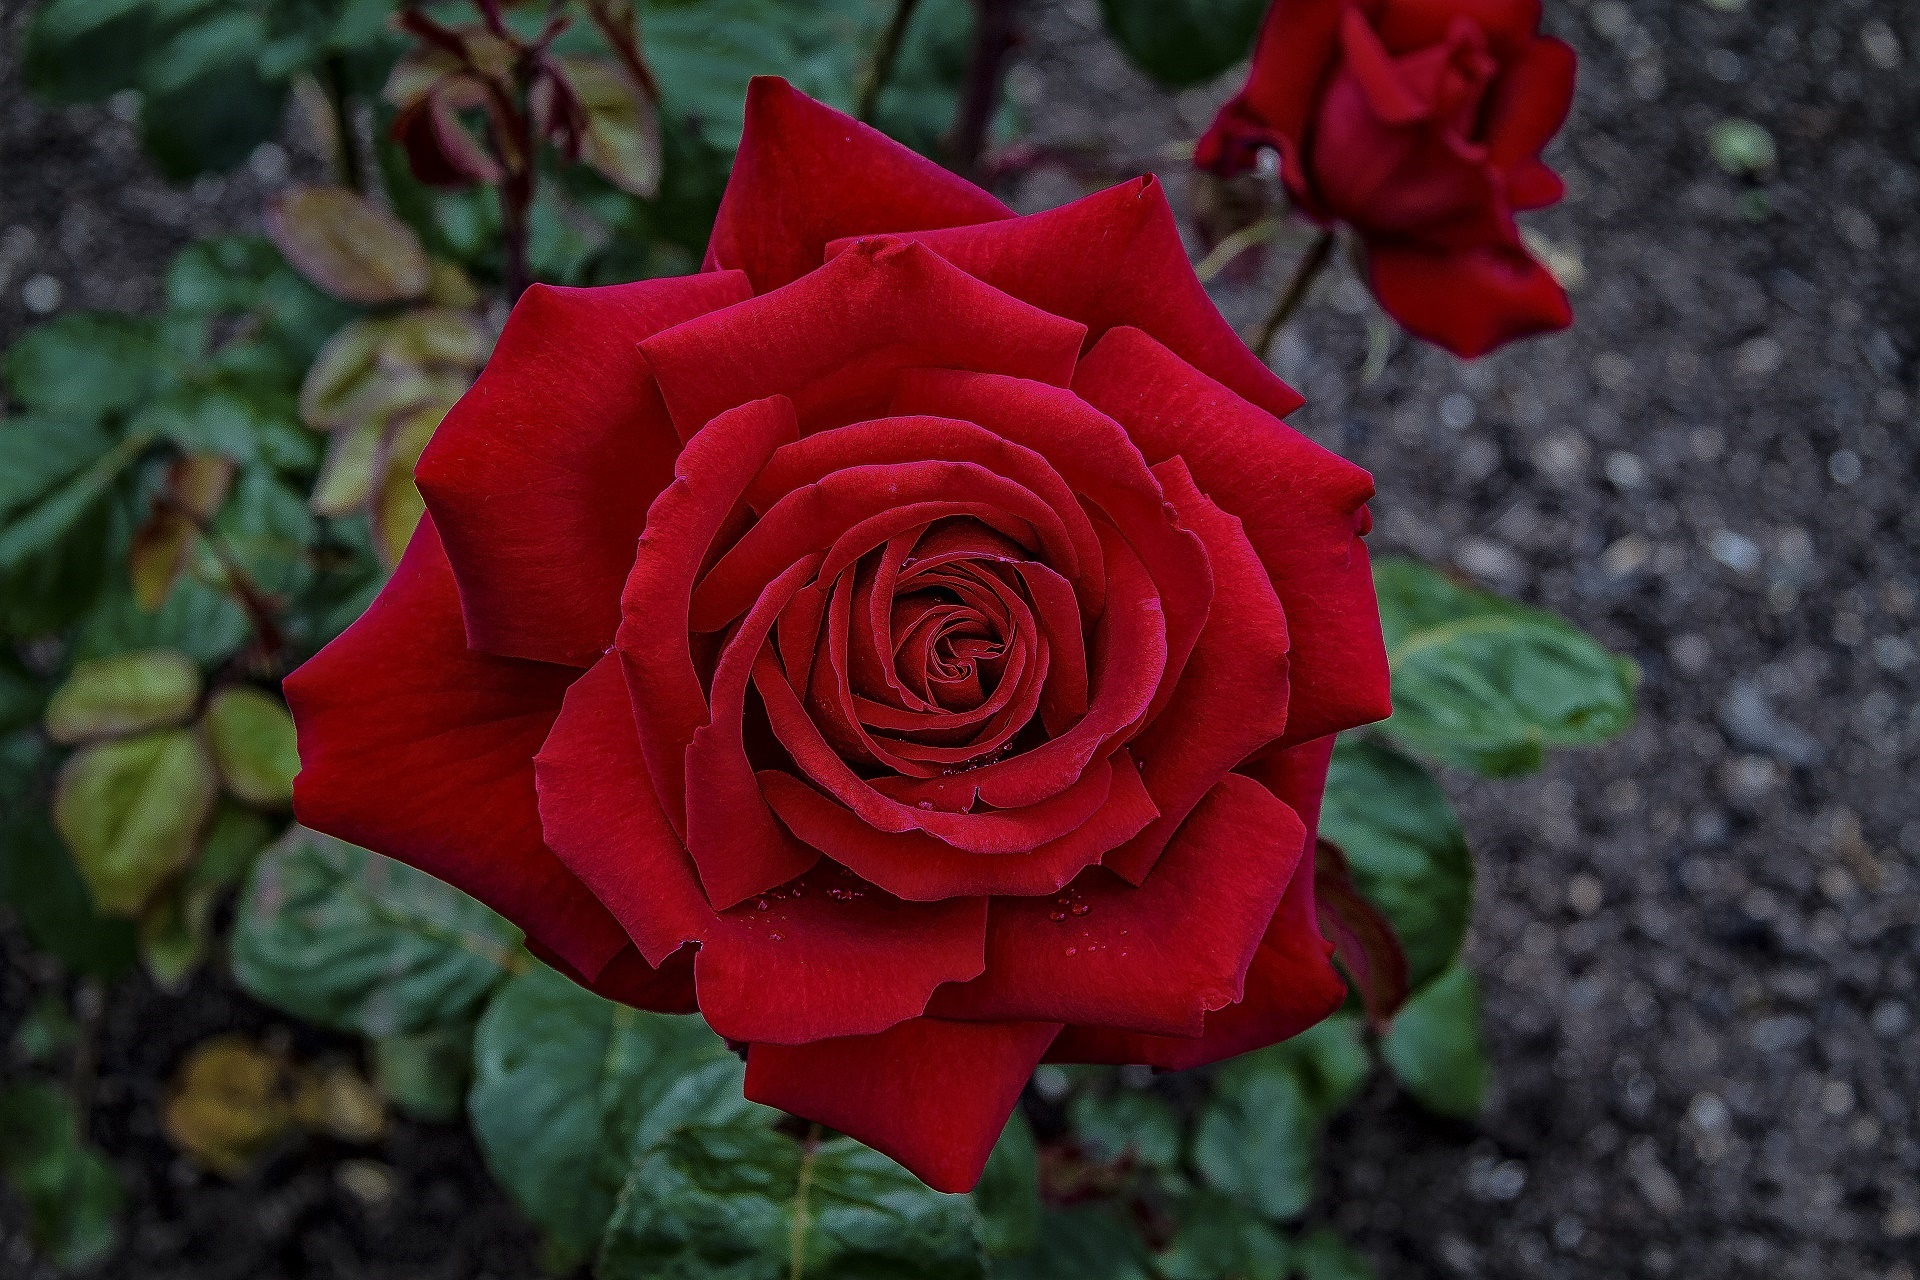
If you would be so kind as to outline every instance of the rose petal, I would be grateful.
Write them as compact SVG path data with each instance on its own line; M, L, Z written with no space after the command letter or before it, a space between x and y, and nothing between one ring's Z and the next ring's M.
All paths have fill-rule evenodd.
M908 231L1011 217L1005 206L981 189L869 127L798 92L780 77L758 76L749 83L744 132L708 246L704 270L743 268L759 294L789 283L821 265L824 244L842 236Z
M697 574L753 477L778 446L792 439L796 428L791 402L778 397L743 405L716 418L688 444L675 465L675 479L653 500L622 596L623 619L616 637L651 774L660 788L661 804L677 831L685 830L685 752L697 729L709 720L706 696L694 664L686 619Z
M1291 809L1252 779L1229 774L1201 801L1139 889L1100 869L1090 869L1075 880L1062 899L994 898L988 918L986 974L971 983L940 989L928 1012L946 1017L1059 1021L1177 1036L1200 1036L1206 1013L1240 1000L1249 966L1304 850L1303 827Z
M1030 1075L1059 1028L1051 1024L954 1022L919 1017L874 1036L787 1047L756 1044L749 1049L744 1092L749 1099L796 1114L846 1133L901 1163L935 1190L959 1194L973 1189Z
M307 826L409 863L460 888L499 912L591 978L626 944L617 922L542 842L534 789L533 756L552 725L575 669L472 652L466 646L457 588L431 517L423 518L390 581L359 621L286 679L283 687L296 723L302 767L294 786L295 815Z
M1392 53L1399 55L1445 41L1453 25L1463 19L1479 27L1486 34L1490 46L1503 61L1516 56L1537 33L1542 15L1541 0L1394 0L1381 7L1374 24L1381 40Z
M1159 181L1149 174L1055 209L1007 220L904 235L992 286L1048 312L1086 324L1090 343L1118 324L1144 330L1202 370L1278 417L1295 411L1305 401L1252 353L1222 316L1194 274L1175 219ZM830 257L848 242L827 246Z
M1326 77L1336 60L1338 29L1349 0L1290 0L1270 6L1260 29L1247 81L1241 92L1225 106L1196 145L1194 161L1197 168L1229 177L1255 168L1261 148L1272 147L1281 154L1281 176L1291 196L1310 217L1322 213L1305 178L1302 158L1309 125Z
M862 240L825 266L780 289L667 330L642 342L679 433L686 439L715 415L745 401L780 393L792 397L807 432L883 415L897 369L917 365L966 367L1066 385L1085 336L1084 326L1034 308L967 275L925 248L891 237Z
M590 289L566 289L534 284L518 302L480 380L444 418L414 473L454 565L470 644L488 652L586 667L604 651L619 623L619 598L650 501L671 479L680 444L636 343L657 331L749 296L744 275L729 272Z
M682 1014L699 1012L693 979L694 947L683 947L671 954L658 969L648 964L631 944L619 952L593 980L585 979L559 956L530 938L526 946L536 958L601 997L651 1012Z
M787 1043L876 1032L921 1012L938 983L980 973L987 900L974 896L930 904L904 903L836 868L823 868L766 896L765 911L756 899L716 914L701 895L692 866L659 808L631 716L624 713L620 674L609 657L579 681L538 760L541 817L556 848L617 914L644 958L668 970L682 941L698 941L693 973L701 1011L716 1031L729 1038Z
M870 882L910 901L933 901L960 895L1044 895L1053 893L1148 824L1157 812L1124 748L1115 757L1110 791L1099 809L1068 832L1025 853L969 853L920 832L888 833L876 829L842 806L789 775L767 770L759 778L769 804L795 835Z
M1313 889L1313 849L1319 810L1334 739L1329 737L1268 755L1251 771L1305 821L1304 849L1276 913L1265 931L1246 976L1245 993L1239 1003L1206 1014L1204 1034L1198 1039L1143 1035L1092 1026L1067 1027L1048 1055L1062 1062L1139 1063L1174 1070L1202 1065L1282 1041L1314 1025L1342 1005L1346 988L1329 960L1333 948L1319 933Z
M1479 356L1509 341L1566 328L1572 323L1572 309L1564 291L1550 273L1519 247L1500 245L1467 252L1436 250L1390 242L1368 245L1369 274L1374 291L1384 309L1413 334L1467 359Z
M1161 815L1147 830L1103 860L1103 865L1136 885L1143 881L1180 824L1220 778L1255 752L1282 738L1288 718L1288 626L1276 594L1238 519L1225 514L1196 489L1183 461L1177 455L1153 469L1184 525L1204 539L1215 582L1213 604L1202 633L1170 702L1133 743L1148 789Z
M1115 329L1088 353L1075 377L1075 391L1121 424L1151 464L1181 455L1197 487L1224 511L1241 519L1245 534L1266 568L1288 620L1292 643L1288 742L1299 742L1383 718L1390 713L1388 676L1372 579L1362 535L1371 527L1365 503L1373 491L1370 476L1203 376L1138 330Z
M1572 47L1557 39L1543 38L1530 42L1520 56L1507 64L1494 87L1487 111L1486 137L1491 162L1499 169L1511 170L1535 159L1564 123L1573 99L1576 74L1576 55ZM1522 203L1516 194L1516 207L1535 208L1552 201Z

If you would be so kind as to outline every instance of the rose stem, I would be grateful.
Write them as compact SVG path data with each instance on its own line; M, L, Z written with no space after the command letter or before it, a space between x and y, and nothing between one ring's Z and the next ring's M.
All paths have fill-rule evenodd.
M880 96L890 76L905 34L919 0L897 0L892 17L876 48L859 93L856 116L862 123L872 123Z
M1312 285L1331 258L1335 237L1331 228L1321 231L1297 266L1287 286L1264 321L1253 350L1264 361L1269 358L1272 345L1279 332L1305 299Z
M975 0L976 26L967 75L956 117L945 147L956 170L970 177L978 170L992 119L1000 99L1008 57L1015 43L1014 17L1017 0Z
M206 517L178 499L169 491L164 491L155 499L156 505L185 520L205 542L224 572L228 586L247 616L254 633L261 658L270 671L277 671L286 639L274 616L274 604L253 580L230 547Z

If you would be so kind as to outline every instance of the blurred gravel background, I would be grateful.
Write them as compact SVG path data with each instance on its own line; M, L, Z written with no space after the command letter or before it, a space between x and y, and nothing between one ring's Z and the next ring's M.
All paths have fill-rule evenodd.
M1887 0L1548 0L1548 27L1579 47L1582 79L1572 121L1549 158L1568 180L1568 201L1528 220L1575 288L1576 329L1469 365L1390 335L1346 267L1331 273L1281 341L1275 363L1310 399L1295 424L1375 473L1376 552L1412 552L1569 617L1642 664L1640 723L1610 751L1558 757L1542 777L1495 785L1448 777L1482 867L1471 955L1483 978L1496 1083L1486 1115L1471 1127L1432 1121L1382 1083L1333 1130L1316 1220L1332 1221L1373 1259L1382 1277L1766 1277L1912 1280L1920 1263L1920 770L1920 549L1914 361L1920 345L1920 9ZM129 984L107 1011L100 1136L133 1182L129 1277L535 1275L532 1244L457 1133L403 1126L388 1152L390 1202L372 1205L317 1157L271 1174L268 1194L196 1184L155 1134L152 1107L178 1053L216 1029L274 1022L220 981L203 979L183 1002ZM0 25L0 344L40 316L71 307L154 308L165 257L197 233L257 225L261 196L307 166L298 144L265 147L235 176L172 190L147 173L128 123L112 109L46 113L23 95L16 76L22 0L3 0ZM1032 0L1011 89L1032 139L1059 155L1001 183L1022 210L1051 206L1150 165L1183 205L1191 184L1174 147L1196 137L1239 78L1172 97L1132 70L1102 37L1095 0ZM1778 175L1756 187L1723 174L1707 147L1711 129L1729 116L1758 121L1779 145ZM1228 271L1215 291L1230 320L1252 327L1298 251L1284 242ZM0 930L9 986L34 981L12 926ZM0 1242L0 1273L28 1268L18 1236Z

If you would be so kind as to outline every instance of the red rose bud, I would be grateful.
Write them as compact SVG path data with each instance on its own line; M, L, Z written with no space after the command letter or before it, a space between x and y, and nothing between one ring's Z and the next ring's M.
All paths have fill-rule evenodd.
M1194 278L1161 188L1146 178L1028 217L864 126L766 77L751 85L743 141L701 274L597 289L529 288L477 384L447 415L416 469L429 514L369 612L286 682L305 767L295 789L301 821L442 876L514 920L539 955L595 990L646 1009L698 1010L719 1035L748 1045L747 1094L861 1138L945 1191L971 1187L1038 1060L1195 1065L1285 1039L1325 1017L1345 996L1315 921L1312 848L1333 734L1388 714L1388 676L1365 543L1371 478L1280 422L1301 401L1240 343Z
M1228 177L1254 168L1263 149L1279 153L1282 180L1300 211L1318 221L1350 224L1365 249L1371 285L1381 305L1407 329L1464 357L1478 356L1509 340L1568 326L1572 313L1563 289L1523 246L1513 215L1555 203L1564 187L1538 155L1563 123L1572 99L1576 55L1564 42L1539 35L1539 0L1276 0L1264 21L1247 84L1221 112L1196 149L1196 165Z

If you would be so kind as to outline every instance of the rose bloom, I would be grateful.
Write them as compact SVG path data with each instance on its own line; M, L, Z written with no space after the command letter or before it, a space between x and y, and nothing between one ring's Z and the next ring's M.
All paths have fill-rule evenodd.
M1474 357L1512 339L1567 327L1573 318L1565 292L1524 247L1513 215L1553 204L1564 194L1563 183L1538 157L1565 120L1574 93L1575 53L1565 42L1539 35L1540 0L1275 0L1263 23L1246 86L1221 112L1196 147L1195 164L1228 177L1254 168L1263 149L1279 153L1281 178L1297 207L1314 221L1349 223L1364 249L1371 286L1383 308L1408 330L1459 355Z
M514 920L538 956L599 993L645 1009L698 1013L746 1052L748 1096L856 1136L946 1191L970 1188L1039 1060L1191 1066L1286 1039L1329 1014L1345 994L1315 923L1311 849L1334 733L1388 714L1386 662L1366 554L1370 476L1281 424L1301 400L1241 345L1194 279L1161 188L1141 178L1052 211L1017 218L987 194L774 78L752 83L742 145L701 274L586 290L533 286L514 309L489 367L441 426L416 471L429 510L391 581L361 620L286 681L303 757L295 804L302 822L442 876Z

